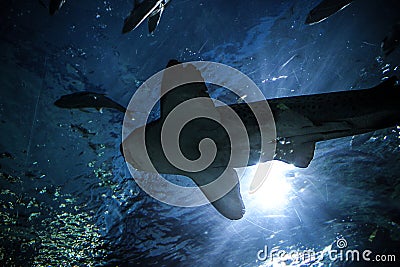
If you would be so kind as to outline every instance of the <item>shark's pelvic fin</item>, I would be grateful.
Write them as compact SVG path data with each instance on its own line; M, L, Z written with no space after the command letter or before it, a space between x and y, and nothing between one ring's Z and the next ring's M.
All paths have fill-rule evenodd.
M275 159L288 163L300 168L307 168L314 156L315 142L309 142L296 144L295 142L291 143L281 144L279 142L277 145Z

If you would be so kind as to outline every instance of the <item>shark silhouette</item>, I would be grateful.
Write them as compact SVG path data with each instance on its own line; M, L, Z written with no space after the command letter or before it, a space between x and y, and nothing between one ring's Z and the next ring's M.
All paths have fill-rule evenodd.
M50 0L49 7L49 13L50 15L54 15L56 11L60 10L63 5L66 1L67 0Z
M250 103L243 103L226 106L215 106L208 94L206 84L202 82L182 85L166 93L160 100L160 118L134 130L123 142L121 150L126 161L138 170L147 171L154 171L143 159L146 153L157 171L162 174L177 174L189 177L196 183L215 208L225 217L234 220L242 218L245 211L244 205L241 197L238 176L234 168L250 166L266 160L261 153L260 144L260 130L262 126L258 125L252 110L259 108L268 104L272 113L276 129L276 140L270 140L276 143L276 150L273 158L302 168L307 167L313 158L316 142L361 134L377 130L397 126L400 122L400 87L397 77L391 77L374 88L280 98ZM227 158L229 147L237 145L229 143L229 136L216 125L213 121L205 119L196 119L182 129L179 142L182 153L193 161L200 156L198 143L205 138L210 138L215 142L218 152L213 163L204 170L196 172L183 171L171 165L165 155L161 143L161 130L164 122L172 110L181 103L199 97L206 99L201 106L211 113L223 115L228 109L232 109L239 117L245 126L248 134L250 147L250 157L244 161L229 165ZM202 187L216 180L218 176L223 176L226 182L236 184L228 192L219 199L215 199L213 188L206 189ZM144 138L147 152L140 150L138 144ZM168 72L164 72L162 84L169 81ZM169 61L167 67L180 63L176 61ZM199 78L201 79L201 75L198 71Z
M324 0L321 2L314 8L310 11L306 19L305 23L311 25L316 24L323 21L332 15L336 13L350 5L354 0Z
M125 19L123 28L122 32L125 33L129 32L135 29L146 19L148 19L148 29L150 34L153 33L158 25L165 7L169 4L170 0L145 0L141 2L136 0L134 8L131 12L129 16Z
M94 108L98 110L102 110L104 108L108 108L117 110L124 113L126 112L126 109L122 106L104 95L104 94L93 92L86 91L82 92L77 92L63 96L54 102L54 105L61 108L75 109Z
M124 141L124 153L126 161L138 170L151 171L152 169L144 159L144 151L138 150L140 140L145 139L147 152L152 163L159 173L183 175L189 177L199 186L215 208L223 215L230 219L240 219L244 213L244 206L240 194L238 178L234 168L250 166L264 161L260 146L260 126L252 113L252 109L258 109L267 104L265 101L255 102L248 104L238 104L215 107L208 95L205 83L194 83L178 87L162 96L160 104L161 114L159 119L133 131ZM268 100L275 122L277 135L276 152L274 158L303 168L308 166L313 157L316 142L342 137L360 134L397 125L400 121L400 89L396 78L394 77L371 89L349 91L281 98ZM200 156L198 143L205 138L210 138L215 142L218 149L218 153L213 163L207 169L197 172L183 171L171 165L164 154L160 136L163 125L170 112L181 103L198 97L210 99L208 103L202 104L202 108L225 117L228 108L232 109L240 118L247 130L251 149L248 161L236 163L228 166L227 160L228 150L235 145L228 142L229 136L210 121L205 120L194 122L182 130L179 144L183 154L194 160ZM213 189L202 189L204 185L213 181L222 174L228 183L237 183L228 193L218 200L214 200ZM163 82L167 81L172 78L165 72L163 78ZM169 66L178 63L170 61Z

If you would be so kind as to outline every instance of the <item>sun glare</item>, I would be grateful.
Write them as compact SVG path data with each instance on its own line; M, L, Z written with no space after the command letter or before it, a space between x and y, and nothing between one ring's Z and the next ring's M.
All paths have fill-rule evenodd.
M272 164L269 172L262 185L255 191L250 193L246 188L251 181L258 166L253 166L250 170L246 171L246 176L244 180L244 186L243 186L247 200L247 206L259 210L271 210L284 208L288 204L289 198L289 194L292 188L286 177L287 173L295 168L293 165L288 164L278 161L274 161L267 164Z

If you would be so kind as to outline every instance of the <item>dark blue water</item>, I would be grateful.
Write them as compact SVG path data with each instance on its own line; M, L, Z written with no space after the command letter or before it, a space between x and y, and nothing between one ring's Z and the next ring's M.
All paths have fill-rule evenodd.
M244 218L233 222L221 216L209 205L196 208L182 208L169 206L151 198L136 185L119 152L123 114L108 110L103 112L59 109L52 104L60 96L74 92L88 90L106 94L123 105L127 105L135 90L148 78L165 67L169 59L175 58L181 61L205 60L223 63L238 69L250 77L268 98L367 88L377 85L386 77L399 74L400 50L396 50L386 58L381 56L380 43L400 19L398 0L357 0L350 6L321 23L312 26L303 24L308 13L319 1L273 1L173 0L166 9L153 36L148 36L146 24L125 35L121 34L123 21L132 8L132 1L68 1L54 17L37 1L1 1L0 30L1 68L0 121L0 263L5 266L337 266L397 266L392 255L400 262L400 127L375 131L372 136L360 137L351 143L352 137L318 143L313 161L306 170L282 163L275 163L272 177L257 194L242 193L247 210ZM270 250L297 251L313 250L325 256L318 258L281 258L280 262L258 259L257 254L266 247ZM377 255L386 256L387 262L345 260L346 250L371 251L371 260ZM345 256L329 259L328 254L337 251ZM340 250L337 240L347 241L347 248ZM218 90L210 95L220 97Z

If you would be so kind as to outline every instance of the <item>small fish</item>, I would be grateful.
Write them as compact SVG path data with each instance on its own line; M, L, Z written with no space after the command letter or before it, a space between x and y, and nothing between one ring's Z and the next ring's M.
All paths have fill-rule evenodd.
M4 152L0 154L0 158L3 158L14 159L13 155L11 153L7 152Z
M400 21L393 26L392 30L389 34L389 35L385 37L381 44L381 50L382 54L386 57L390 54L399 46L400 42Z
M89 142L89 146L94 152L98 152L96 151L101 149L106 147L105 146L101 144L97 144L95 143Z
M355 0L323 0L323 1L310 11L306 20L305 23L311 25L316 24L326 19L330 16L345 8L353 2Z
M13 183L17 182L21 180L20 177L11 175L7 173L1 172L0 173L0 177L2 181L3 179L11 183Z
M368 242L373 242L373 241L375 238L377 234L378 230L379 229L377 229L373 231L370 236L368 240L370 241Z
M70 127L72 129L75 131L79 131L82 135L82 136L86 138L90 136L88 135L96 135L96 133L90 131L83 127L83 126L75 124L71 124Z
M33 178L37 177L37 174L36 174L31 171L27 171L27 173L26 171L24 175L29 178Z
M67 95L62 96L61 98L54 102L54 105L61 108L77 109L88 108L95 108L100 111L104 108L108 108L117 110L124 113L126 112L126 108L107 97L103 94L92 92L84 91L86 92L80 92L74 93Z
M60 10L60 9L66 1L67 0L50 0L49 9L49 13L50 15L54 15L56 11Z
M150 34L154 32L159 22L163 11L166 6L171 0L146 0L142 2L135 1L135 6L128 17L125 19L123 28L122 33L126 33L136 29L147 17L148 21L148 29Z

